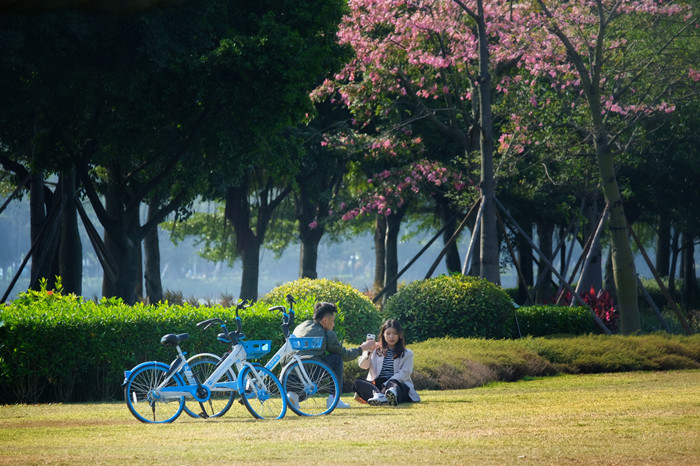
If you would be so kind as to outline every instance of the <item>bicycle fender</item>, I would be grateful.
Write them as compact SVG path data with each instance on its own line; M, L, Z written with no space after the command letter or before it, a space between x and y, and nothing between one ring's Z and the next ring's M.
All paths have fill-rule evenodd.
M152 367L161 367L168 371L170 366L164 363L157 361L150 361L139 364L130 370L124 371L124 375L125 377L122 386L125 386L129 379L132 373L137 370L147 366Z
M211 353L199 353L194 355L187 360L188 364L190 363L197 358L208 357L213 359L217 361L219 361L222 359L221 356L216 355Z

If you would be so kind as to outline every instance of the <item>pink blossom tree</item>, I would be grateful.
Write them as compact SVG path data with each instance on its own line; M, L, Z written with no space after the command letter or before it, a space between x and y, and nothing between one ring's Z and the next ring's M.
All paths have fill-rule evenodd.
M498 237L494 201L495 183L493 173L493 138L491 108L492 75L500 76L517 62L527 41L525 34L500 38L500 28L490 29L501 18L518 23L525 23L523 16L528 14L525 7L504 1L485 4L480 0L468 3L440 0L425 2L398 0L361 0L349 2L350 12L343 22L339 35L341 42L352 45L357 55L334 80L326 82L319 92L337 92L356 118L359 128L382 120L388 128L423 126L424 130L442 136L445 145L457 143L468 159L478 152L480 162L475 166L468 165L466 178L478 173L482 198L488 199L482 220L479 270L481 275L496 283L500 282Z
M615 169L615 157L624 153L634 134L631 130L641 119L659 112L672 112L674 107L668 101L671 91L679 80L688 79L692 70L668 64L673 63L672 44L689 31L697 30L697 16L688 4L651 0L588 0L584 1L538 0L535 24L544 25L537 32L539 36L522 60L524 67L538 79L544 80L553 87L576 90L583 98L571 105L583 105L585 118L583 122L591 138L605 200L611 206L609 223L614 281L620 310L620 328L623 333L636 333L641 327L637 301L637 281L634 259L627 231L628 225Z
M458 0L411 1L407 0L356 0L349 3L350 8L339 33L341 41L353 46L357 55L334 80L323 85L325 90L336 90L355 116L360 126L392 117L395 125L427 121L448 140L460 141L466 153L480 152L480 187L487 206L481 231L481 275L498 283L498 252L495 230L495 215L487 209L495 189L493 166L494 154L491 99L514 85L506 71L517 65L536 80L566 90L567 99L579 92L581 98L572 102L582 127L590 135L605 200L611 205L611 235L615 281L620 306L621 330L626 333L636 332L640 325L636 291L636 277L620 190L615 176L614 155L624 150L625 131L641 118L654 112L672 112L673 106L662 99L676 77L657 73L669 59L665 52L678 36L668 33L668 22L678 18L686 30L696 27L696 16L689 6L673 2L649 0L537 0L537 4L506 1ZM503 135L495 153L505 157L509 150L534 143L531 131ZM532 94L532 105L538 105L538 95ZM524 119L527 115L512 115L513 119ZM630 56L635 58L634 67L629 66ZM653 53L639 53L646 48ZM692 70L685 69L686 79Z

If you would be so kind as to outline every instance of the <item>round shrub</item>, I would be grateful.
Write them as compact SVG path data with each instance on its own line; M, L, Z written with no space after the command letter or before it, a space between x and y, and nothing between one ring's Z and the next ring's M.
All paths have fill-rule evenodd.
M377 333L382 323L381 315L370 299L351 286L341 282L324 279L315 279L303 278L298 280L284 284L272 290L259 300L269 306L286 304L286 294L291 294L297 301L306 300L331 302L337 305L339 313L336 323L335 330L340 340L344 339L349 342L358 343L364 341L367 333Z
M386 301L385 314L400 321L404 328L407 340L411 342L423 341L435 337L461 337L506 338L512 335L514 308L512 300L503 289L484 279L456 274L441 276L409 283Z

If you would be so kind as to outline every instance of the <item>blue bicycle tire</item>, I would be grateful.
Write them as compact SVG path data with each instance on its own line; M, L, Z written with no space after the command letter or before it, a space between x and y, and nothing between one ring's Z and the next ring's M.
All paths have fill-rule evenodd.
M170 423L177 419L182 412L185 404L184 397L170 400L159 399L153 396L153 389L159 386L166 377L170 366L159 362L151 363L144 363L136 367L131 373L125 384L125 400L132 415L142 422L147 423ZM168 386L183 386L184 382L177 373L168 382Z
M305 386L295 373L299 363L294 361L284 368L282 379L283 387L288 396L289 408L299 416L314 416L330 414L336 407L340 398L341 391L339 382L332 369L323 362L312 359L302 359L301 363L305 371L311 380L311 386Z
M246 366L241 371L239 375L240 393L245 406L251 414L258 419L282 419L286 413L287 407L287 400L281 383L277 377L269 370L261 366ZM253 376L252 370L256 370L263 380L263 385L259 386L257 378Z
M197 418L214 418L222 416L231 408L236 396L236 391L232 389L223 391L218 390L213 386L209 400L200 403L193 399L189 398L185 400L184 410L190 417ZM220 362L212 358L198 358L190 364L190 368L197 378L200 383L205 382ZM228 382L232 382L234 379L230 371L226 371L219 381ZM201 416L203 406L205 414Z

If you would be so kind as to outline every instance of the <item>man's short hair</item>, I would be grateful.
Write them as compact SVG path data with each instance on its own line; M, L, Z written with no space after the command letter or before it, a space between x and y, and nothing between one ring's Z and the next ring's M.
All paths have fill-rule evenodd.
M313 317L314 321L320 322L323 318L330 314L338 313L338 310L335 304L328 302L319 302L315 304L314 309Z

